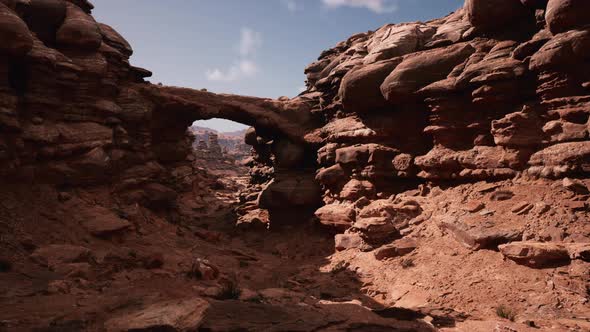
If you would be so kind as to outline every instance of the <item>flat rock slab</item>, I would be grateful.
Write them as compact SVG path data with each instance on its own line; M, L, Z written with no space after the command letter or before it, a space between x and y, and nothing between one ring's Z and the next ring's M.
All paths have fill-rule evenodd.
M566 246L558 243L524 242L515 242L499 246L499 250L505 257L514 261L519 264L535 268L553 267L570 264L570 255Z
M503 226L499 226L489 223L482 222L481 224L475 225L469 225L459 220L455 220L453 221L444 221L439 223L439 227L443 230L450 232L456 240L471 250L492 249L496 249L498 245L515 241L521 241L523 232L520 228L507 228Z
M199 298L189 299L169 301L153 304L141 310L129 314L114 318L106 322L105 326L107 331L111 332L144 331L175 331L173 332L195 331L200 327L209 306L208 302Z
M415 250L418 246L418 244L415 240L408 238L404 238L387 245L382 246L374 251L374 255L377 260L382 260L388 258L403 256L408 254Z
M61 264L89 262L93 256L91 250L85 247L70 245L49 245L37 249L30 257L37 263L51 267Z
M111 211L105 208L100 207L96 207L90 211L86 211L82 217L81 224L93 235L99 237L105 237L121 231L123 231L131 227L131 223L125 220L120 218Z

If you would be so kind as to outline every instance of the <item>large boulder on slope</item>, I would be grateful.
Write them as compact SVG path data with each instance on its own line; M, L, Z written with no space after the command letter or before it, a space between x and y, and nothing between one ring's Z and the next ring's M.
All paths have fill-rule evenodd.
M546 12L546 22L551 32L555 34L582 27L590 24L590 1L586 0L549 0Z
M322 192L318 183L311 177L303 175L289 174L278 175L266 186L260 194L258 200L258 207L270 210L283 210L287 208L291 208L300 207L304 208L309 207L316 207L320 205L322 201Z
M529 13L519 0L496 0L492 1L488 0L466 0L465 5L468 19L474 27L481 31L489 31L500 30L508 24L513 24Z
M316 218L318 218L319 222L323 225L333 228L338 231L344 231L352 226L355 220L356 214L355 210L348 206L336 204L330 204L332 205L327 205L319 209L314 213Z
M10 9L4 4L0 3L0 54L3 53L12 56L22 56L31 50L33 46L33 38L26 24Z
M522 242L521 242L514 242L499 246L500 252L507 258L514 261L519 264L525 265L530 267L537 268L552 267L570 263L570 256L568 250L563 244L555 243Z

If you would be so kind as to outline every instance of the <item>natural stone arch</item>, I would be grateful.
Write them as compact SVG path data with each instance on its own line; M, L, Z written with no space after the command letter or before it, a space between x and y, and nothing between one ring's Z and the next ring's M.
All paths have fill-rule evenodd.
M314 121L311 110L312 101L301 98L275 100L262 98L223 94L218 94L192 89L154 85L145 85L140 89L153 104L152 125L152 145L161 162L175 159L175 149L183 145L178 143L185 139L184 132L194 121L215 118L227 119L254 127L247 135L246 143L252 145L257 155L272 155L271 165L274 169L273 175L264 181L270 181L262 190L256 202L257 207L268 210L273 220L283 222L294 218L300 220L302 215L309 216L321 205L321 189L315 179L315 170L317 166L317 150L314 144L308 140L309 134L314 132L318 126Z
M283 136L294 142L303 143L305 135L318 127L314 122L310 112L311 104L299 98L288 100L279 100L224 94L216 94L204 91L185 88L150 85L146 85L142 90L155 105L155 112L166 112L162 114L154 114L159 117L174 117L188 121L204 120L215 118L227 119L254 127L258 130L276 135Z

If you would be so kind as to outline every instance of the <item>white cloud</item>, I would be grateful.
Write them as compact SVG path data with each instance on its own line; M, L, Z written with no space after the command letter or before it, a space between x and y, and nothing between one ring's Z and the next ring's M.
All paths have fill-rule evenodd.
M346 7L361 8L365 8L379 14L395 12L398 8L394 0L321 0L326 7L331 8Z
M209 81L224 82L233 82L245 77L251 77L255 75L258 71L258 66L253 62L249 60L240 60L240 61L231 66L228 70L214 69L206 71L206 76Z
M249 56L253 54L261 47L262 43L262 38L260 33L253 30L249 28L241 28L241 36L239 46L239 51L242 56Z
M222 69L216 68L207 70L205 73L207 80L218 82L234 82L244 78L255 76L259 71L258 65L256 63L252 58L257 52L262 45L262 34L249 28L242 28L240 31L239 43L236 48L239 55L238 59L227 69Z
M297 89L297 90L299 93L303 92L307 90L307 87L306 86L302 86Z

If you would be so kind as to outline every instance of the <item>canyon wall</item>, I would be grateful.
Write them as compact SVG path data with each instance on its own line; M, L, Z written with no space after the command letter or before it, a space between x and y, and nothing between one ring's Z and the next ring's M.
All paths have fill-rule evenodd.
M251 125L244 142L253 147L249 188L239 195L238 224L287 225L288 230L320 225L322 236L299 233L301 240L279 233L265 233L275 246L264 259L280 265L281 252L299 259L299 250L314 257L311 268L300 258L303 274L328 268L328 279L345 270L355 275L372 304L420 311L420 315L460 322L468 316L487 319L500 298L516 309L529 326L560 320L559 328L582 326L579 317L586 317L590 274L589 184L590 156L590 2L583 0L466 0L464 7L443 18L430 21L386 25L375 31L357 34L326 51L306 69L307 90L294 98L269 99L210 93L206 91L152 84L144 80L152 73L128 63L133 49L119 33L91 17L92 5L84 0L0 0L0 175L4 199L0 212L7 215L15 240L9 243L27 267L35 261L36 243L48 244L50 255L57 241L122 251L117 241L145 249L143 241L184 244L182 255L171 249L170 279L189 288L179 276L193 273L182 260L192 256L194 240L230 272L251 266L258 260L227 247L219 257L222 236L206 229L227 216L216 215L214 197L221 184L196 167L187 128L198 119L223 118ZM88 260L89 269L112 268L116 276L130 258L121 261L106 254L100 263ZM320 296L303 281L295 283L311 303ZM198 260L199 276L220 274L214 267ZM19 218L35 206L40 199L38 215ZM339 300L352 301L351 296L330 288ZM256 285L249 275L257 273L255 267L240 281ZM14 193L31 198L9 203ZM120 230L137 230L125 239ZM284 308L304 309L295 301ZM275 266L264 266L266 273L273 274ZM34 234L34 241L26 241L25 234ZM323 250L306 247L306 240ZM205 220L204 229L191 229ZM174 229L176 221L188 227ZM207 297L205 288L194 292ZM255 241L259 250L269 249ZM155 258L157 265L170 266Z
M274 140L278 145L302 140L304 133L312 127L306 102L301 100L274 101L259 98L212 94L208 92L149 84L143 79L152 75L149 71L131 66L128 60L133 52L128 42L110 26L96 22L90 14L92 5L85 1L44 0L40 1L0 1L2 43L0 69L2 76L0 87L2 110L0 117L0 175L4 181L16 183L44 183L67 187L89 186L106 183L113 185L113 193L130 203L137 202L148 204L150 200L166 197L168 205L174 206L176 194L192 190L191 177L197 177L190 164L194 158L187 129L195 120L217 117L230 119L254 126L265 143ZM269 154L263 162L270 163Z
M523 1L505 0L492 2L468 0L464 7L444 18L425 22L386 25L373 32L357 34L324 53L306 69L308 90L304 95L317 101L312 111L324 117L325 125L306 136L307 141L319 144L317 180L323 185L327 205L317 214L327 224L331 223L331 211L342 211L338 206L347 206L361 198L372 200L388 197L404 188L428 182L449 184L531 177L556 178L586 176L590 154L588 133L590 105L589 18L585 1ZM347 225L337 225L346 228L354 222L354 212L350 212Z

